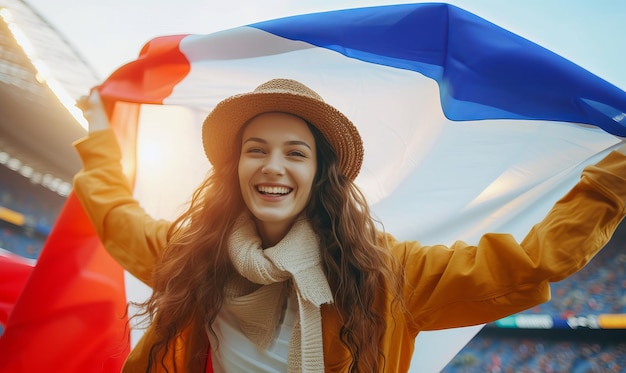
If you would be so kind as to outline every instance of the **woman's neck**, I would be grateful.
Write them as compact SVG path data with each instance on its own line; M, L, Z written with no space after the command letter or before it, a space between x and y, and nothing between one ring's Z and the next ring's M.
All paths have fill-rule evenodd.
M293 222L289 224L270 224L264 223L255 219L255 224L260 238L261 238L263 250L264 249L275 246L277 244L284 238L291 228L293 224Z

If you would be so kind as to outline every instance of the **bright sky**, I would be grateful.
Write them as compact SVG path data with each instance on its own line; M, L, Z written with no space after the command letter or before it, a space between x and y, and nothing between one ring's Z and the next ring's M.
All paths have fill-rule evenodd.
M209 33L265 20L291 15L337 9L386 4L424 1L345 0L95 0L24 0L30 4L67 38L95 69L104 78L121 65L135 58L144 43L154 37L164 35L194 33ZM457 0L448 2L476 14L494 23L533 41L571 60L626 91L626 39L623 26L626 22L626 0Z

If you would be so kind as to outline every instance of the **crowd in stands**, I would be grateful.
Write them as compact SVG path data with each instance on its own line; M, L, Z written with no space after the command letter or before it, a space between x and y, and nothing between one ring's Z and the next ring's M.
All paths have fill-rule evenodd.
M46 238L54 223L64 203L65 198L39 185L31 183L30 180L0 164L0 206L23 215L25 220L23 225L15 225L0 219L0 248L16 253L27 258L36 259L40 253Z
M446 367L441 373L609 373L626 372L626 340L622 342L602 342L560 341L550 340L491 337L478 334Z
M554 330L546 330L532 338L516 338L510 330L502 329L498 333L482 331L465 346L441 373L510 373L607 373L626 372L626 329L614 331L598 331L594 338L553 338ZM626 314L626 234L620 232L592 261L579 272L560 282L551 284L552 300L520 314L548 314L556 318L605 314ZM611 340L602 337L604 332L613 336L615 332L622 336ZM626 224L622 224L618 232L626 231Z
M35 259L38 257L45 242L45 237L39 234L35 234L32 230L14 226L8 223L0 221L0 248L7 250L26 258Z

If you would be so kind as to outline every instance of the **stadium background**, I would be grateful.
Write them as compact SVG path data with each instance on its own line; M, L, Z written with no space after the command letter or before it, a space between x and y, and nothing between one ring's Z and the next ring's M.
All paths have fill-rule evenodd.
M31 8L22 1L0 0L0 174L0 249L9 251L35 262L71 187L72 176L81 166L71 146L72 142L85 134L85 130L64 105L86 92L101 79L62 36ZM626 223L622 225L608 246L581 271L566 280L552 285L553 300L547 303L486 326L456 357L443 371L448 373L473 372L626 372Z

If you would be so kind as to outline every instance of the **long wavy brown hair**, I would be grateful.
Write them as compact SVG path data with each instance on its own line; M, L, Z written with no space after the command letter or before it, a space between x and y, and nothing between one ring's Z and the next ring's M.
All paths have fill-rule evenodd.
M350 351L352 358L349 372L374 372L382 370L384 358L378 347L387 326L384 318L374 305L383 283L393 299L401 304L400 292L403 273L388 251L377 239L377 223L372 217L364 197L354 183L339 171L336 153L321 133L314 126L308 125L316 141L318 165L311 196L305 212L321 241L323 265L334 296L334 301L343 322L340 332L341 341ZM144 304L144 314L151 321L159 339L151 347L147 372L159 365L167 371L164 359L171 348L171 342L191 325L207 326L212 334L211 326L225 301L224 287L234 270L227 252L227 238L237 217L246 209L241 196L237 174L238 156L224 167L214 169L194 193L187 211L172 223L169 234L170 239L154 274L152 295ZM193 332L201 339L206 329L196 327Z

